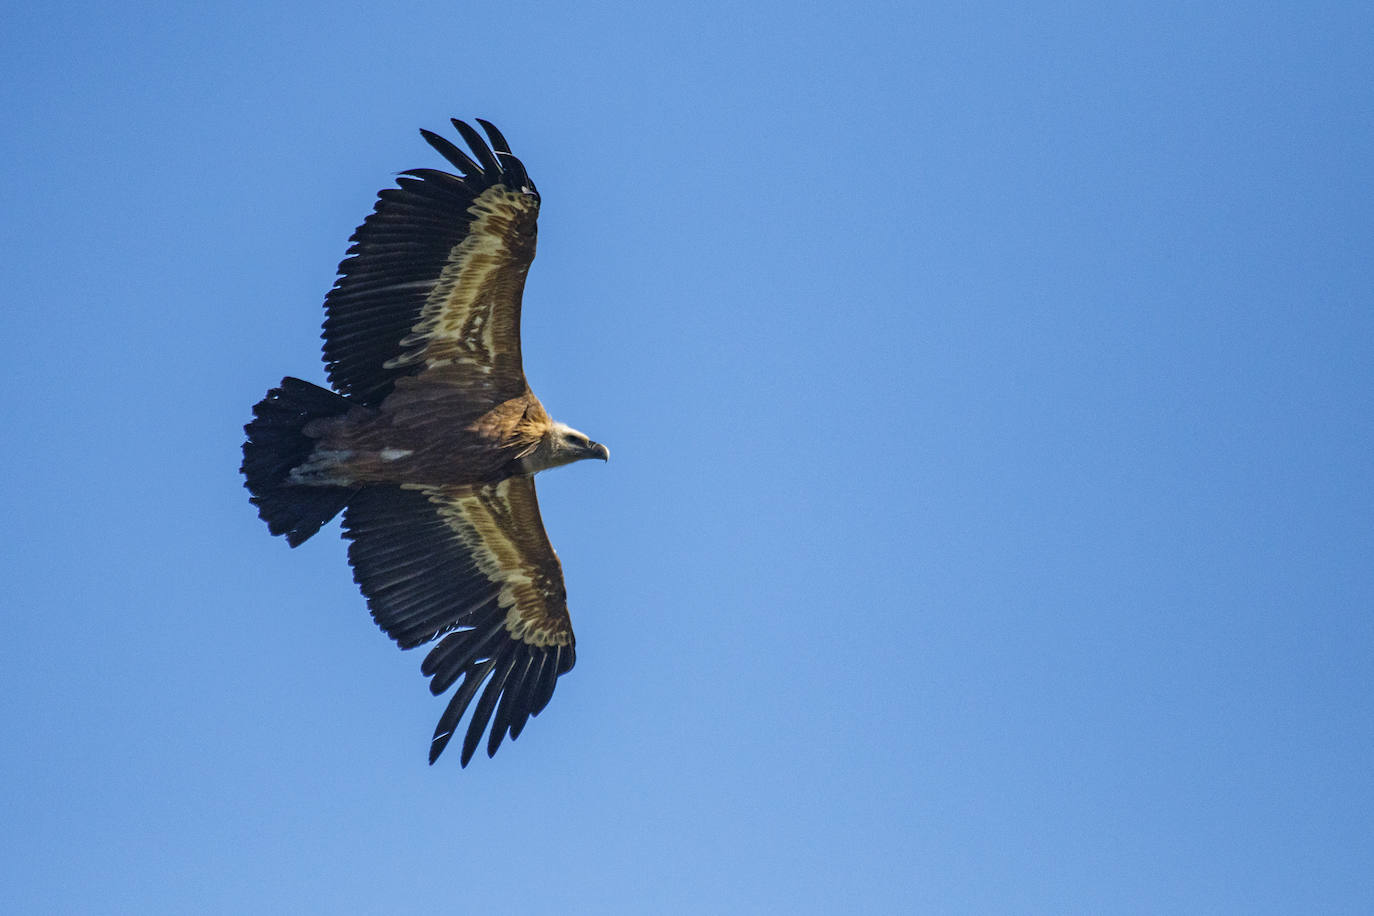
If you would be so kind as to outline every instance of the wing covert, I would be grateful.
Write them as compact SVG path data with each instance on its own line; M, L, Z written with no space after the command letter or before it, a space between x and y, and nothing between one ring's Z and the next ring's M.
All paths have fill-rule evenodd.
M506 734L517 739L529 717L541 711L551 698L557 677L574 667L575 649L560 564L544 532L532 478L521 476L488 485L425 488L383 487L363 489L346 510L343 525L354 575L379 626L405 650L438 639L421 666L436 696L463 680L438 723L431 746L430 763L443 751L475 697L478 701L465 734L460 764L466 767L490 722L487 753L493 755Z
M379 192L375 208L349 240L353 243L339 267L339 276L325 301L324 356L334 389L377 407L403 377L424 374L428 381L465 387L477 400L488 396L493 404L520 393L525 386L520 353L520 309L526 274L535 253L539 196L521 161L511 154L504 137L492 126L480 120L490 139L490 147L472 127L456 119L452 122L472 152L471 156L438 134L422 130L423 137L458 170L458 174L423 168L402 172L395 187Z

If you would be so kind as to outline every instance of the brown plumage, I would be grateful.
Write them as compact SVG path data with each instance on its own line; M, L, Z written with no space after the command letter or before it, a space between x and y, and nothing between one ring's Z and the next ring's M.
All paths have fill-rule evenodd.
M404 172L359 228L325 303L324 354L333 391L288 377L253 409L242 468L252 500L271 531L297 547L342 510L350 563L376 623L404 649L438 640L421 665L436 696L462 680L434 731L429 762L438 758L474 699L478 700L465 734L461 762L465 767L490 723L486 752L492 756L507 732L513 740L550 699L557 677L571 669L576 659L560 564L544 532L532 474L584 458L608 458L607 448L551 418L526 384L520 352L520 311L525 278L535 253L540 196L497 128L482 120L490 145L469 124L454 122L472 155L428 130L421 133L460 173L420 169Z

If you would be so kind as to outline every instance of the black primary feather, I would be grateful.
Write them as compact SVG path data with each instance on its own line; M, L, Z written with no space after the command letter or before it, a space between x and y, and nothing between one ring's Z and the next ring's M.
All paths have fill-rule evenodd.
M425 129L420 129L422 136L431 146L462 172L465 178L476 177L481 177L483 170L474 160L449 140L440 135Z
M465 122L458 119L451 119L454 126L459 132L483 167L484 175L489 183L499 183L501 172L500 164L486 142L477 131Z

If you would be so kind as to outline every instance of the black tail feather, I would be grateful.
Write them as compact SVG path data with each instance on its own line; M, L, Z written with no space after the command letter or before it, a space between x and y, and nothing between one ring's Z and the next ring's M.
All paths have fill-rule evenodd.
M254 419L244 427L248 437L243 446L244 457L241 469L260 515L273 535L285 535L292 548L304 542L341 511L356 492L356 487L301 485L289 482L290 472L309 457L316 441L304 434L303 428L309 420L346 413L353 405L347 398L332 391L298 379L287 377L253 408Z

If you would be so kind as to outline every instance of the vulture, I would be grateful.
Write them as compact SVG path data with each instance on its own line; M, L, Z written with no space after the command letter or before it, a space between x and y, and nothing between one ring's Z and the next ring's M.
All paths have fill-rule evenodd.
M357 229L324 304L323 353L330 389L287 376L254 407L243 448L244 483L269 531L298 547L340 512L352 572L377 625L404 650L433 643L420 667L436 697L457 686L434 731L428 761L436 762L475 699L462 744L461 765L466 767L486 732L486 754L493 756L507 734L513 741L550 700L558 678L574 667L575 649L561 566L542 525L533 474L584 459L608 459L608 448L549 416L525 380L520 347L521 302L526 276L535 253L540 197L524 166L495 126L478 118L486 137L464 121L452 120L467 150L425 129L420 134L456 171L417 168L399 174L396 187L380 190L374 210Z

